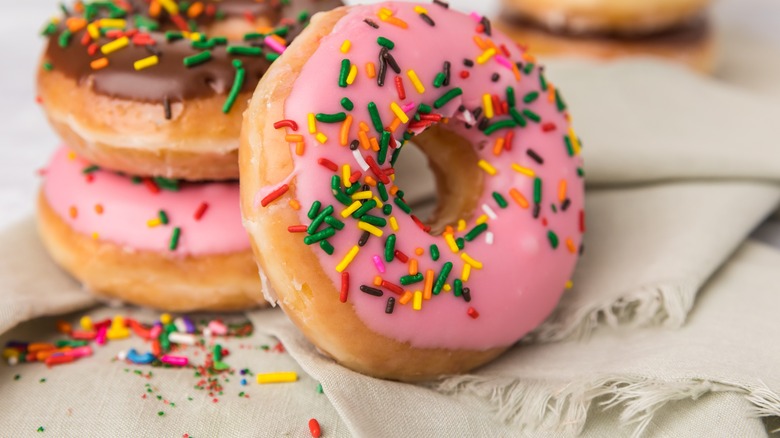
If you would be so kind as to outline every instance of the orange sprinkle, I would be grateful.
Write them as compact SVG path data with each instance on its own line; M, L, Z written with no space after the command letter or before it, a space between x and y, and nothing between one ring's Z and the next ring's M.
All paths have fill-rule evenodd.
M512 198L521 208L526 209L529 207L529 203L525 197L524 197L517 189L513 188L509 190L509 193Z
M299 201L295 199L291 199L287 202L290 206L290 207L297 211L298 210L300 210L301 206Z
M398 186L394 185L390 188L390 190L389 191L391 195L395 196L399 189Z
M378 141L377 141L376 137L371 137L370 140L371 149L376 152L378 152L380 149Z
M408 24L404 21L396 17L391 16L387 17L386 17L381 20L387 23L398 27L404 29L408 29Z
M429 269L426 271L423 295L423 300L430 300L432 296L432 291L435 271Z
M373 284L378 287L382 285L382 281L383 281L381 277L379 276L375 276L373 280Z
M366 64L366 73L369 79L372 79L376 77L376 68L374 63L370 62Z
M75 206L71 206L69 209L69 216L74 219L78 216L78 211L76 207Z
M565 201L567 194L567 183L565 179L559 182L558 193L558 197L560 202L561 202Z
M149 13L150 17L155 18L159 16L161 11L161 6L158 0L152 0L149 7Z
M364 179L365 184L374 187L377 185L377 181L372 177L370 175L366 175Z
M353 120L353 115L347 115L346 119L342 124L340 134L340 142L341 146L347 146L349 142L349 134Z
M191 18L195 18L199 16L203 11L204 10L204 6L202 2L198 1L190 6L187 12L188 16Z
M409 268L409 275L416 275L418 272L418 263L417 259L412 258L414 259L410 259Z
M419 256L422 256L424 253L424 249L421 247L417 247L415 250L415 254Z
M522 77L520 73L519 69L515 63L512 63L512 71L517 81L520 81Z
M548 100L550 103L554 103L555 101L555 88L552 84L548 84Z
M505 140L502 136L501 138L498 138L496 142L494 147L493 152L496 156L500 155L502 151L504 146Z
M96 204L94 207L95 212L99 215L101 215L104 211L104 207L101 205L103 204Z
M108 66L109 62L107 58L103 57L92 61L89 66L94 70L98 70L104 68Z
M401 123L401 121L397 116L390 125L388 131L391 132L391 133L396 131L399 127Z
M289 134L285 136L285 141L289 143L293 143L302 142L304 139L302 135L296 134Z
M305 150L305 146L304 142L297 142L296 145L296 155L301 156L303 155Z
M285 46L287 45L287 41L283 38L276 34L271 34L270 37L277 42L282 45Z
M488 46L482 38L478 35L474 35L473 39L476 44L482 51L487 50Z
M85 27L87 23L86 19L79 17L71 17L67 19L66 24L68 28L71 32L77 32Z
M576 253L576 248L572 239L571 238L567 238L566 241L566 245L569 252L573 254Z
M369 149L371 146L370 142L367 135L365 131L360 130L358 133L358 138L363 149Z
M362 121L359 124L359 129L360 131L369 132L370 130L370 128L366 122Z
M404 291L404 293L400 299L399 298L399 303L403 305L405 305L409 303L413 297L413 293L409 291Z

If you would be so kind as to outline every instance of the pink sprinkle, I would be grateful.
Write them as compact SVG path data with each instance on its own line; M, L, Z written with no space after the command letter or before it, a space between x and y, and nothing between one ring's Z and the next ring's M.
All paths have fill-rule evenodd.
M161 333L162 331L162 326L158 324L156 324L151 328L149 333L150 339L157 339Z
M468 15L475 21L475 22L480 23L482 19L482 17L478 14L475 12L473 12Z
M280 54L284 52L286 48L282 45L276 40L270 36L266 36L264 40L264 43L269 47L275 51Z
M176 366L186 366L188 363L188 358L183 356L163 355L160 359L161 362L171 365Z
M373 257L373 261L377 269L380 273L385 273L386 270L384 264L381 259L378 255L374 255Z
M496 55L495 58L497 62L508 69L512 70L512 65L511 61L507 58L503 56L499 55Z
M67 352L66 354L75 358L79 358L87 356L91 356L93 352L90 346L83 346L81 347L74 348Z
M217 320L212 320L214 321L209 322L208 327L212 334L222 336L227 335L228 331L227 327L221 322Z
M102 345L106 344L108 327L106 326L101 326L97 333L96 340L97 345Z
M403 112L406 113L408 113L417 106L415 104L414 102L410 102L405 105L401 107Z

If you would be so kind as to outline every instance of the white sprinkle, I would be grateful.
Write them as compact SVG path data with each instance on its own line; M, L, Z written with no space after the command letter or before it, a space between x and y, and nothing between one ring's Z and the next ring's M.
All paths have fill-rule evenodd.
M116 356L118 360L123 361L127 358L127 351L121 350L123 351L119 351Z
M486 215L487 214L489 218L494 220L498 218L496 214L492 208L486 204L482 204L482 208Z
M204 337L211 337L212 335L212 333L210 329L206 328L204 328L202 332Z
M8 358L8 365L10 366L14 366L18 364L18 358L17 356L13 356Z
M369 168L368 164L367 163L361 154L358 148L357 150L352 151L355 159L361 168L364 172L368 170Z
M169 334L168 338L171 342L179 344L194 345L196 344L196 338L194 335L183 333L177 332L173 332Z
M178 317L174 320L174 324L177 329L178 332L186 333L187 331L187 327L182 317Z
M491 245L493 244L494 240L494 236L492 232L487 232L485 238L486 244Z

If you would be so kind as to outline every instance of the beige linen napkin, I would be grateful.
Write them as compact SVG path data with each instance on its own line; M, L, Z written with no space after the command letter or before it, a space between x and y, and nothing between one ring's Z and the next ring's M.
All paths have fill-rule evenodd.
M321 381L332 404L349 431L357 436L486 435L521 435L530 430L596 433L602 428L639 420L638 426L653 429L648 420L656 410L667 417L671 428L695 426L693 419L712 419L727 406L763 405L762 414L780 415L776 398L780 383L772 367L744 367L740 362L771 343L771 327L753 330L751 324L767 324L768 304L744 313L726 313L737 304L750 305L749 295L776 293L779 289L768 265L774 262L772 250L748 248L711 283L699 306L712 301L712 312L697 309L691 322L678 331L667 330L682 325L701 287L758 223L777 206L780 191L773 181L780 172L777 150L767 146L776 141L776 128L766 116L779 113L780 107L724 85L697 77L673 66L641 61L601 66L567 62L547 71L566 93L578 132L585 139L586 169L589 178L586 253L575 277L575 284L551 319L531 339L569 341L518 347L492 365L471 375L449 379L427 387L379 381L352 373L317 355L278 311L251 312L258 329L282 338L291 354L314 379ZM0 327L7 327L33 316L69 310L92 301L73 290L73 282L40 272L54 270L33 237L29 223L1 235L4 291ZM716 389L731 395L710 398L712 405L682 417L663 407L676 400L696 398ZM599 411L591 402L611 399L618 417L601 417L585 429L585 419ZM157 426L136 418L139 414L130 409L120 411L141 434L156 435ZM743 432L758 426L737 410L726 427ZM647 326L660 323L668 327L626 331L594 330L599 324ZM200 426L201 435L214 431L195 409L186 417ZM80 397L110 398L108 388L80 392ZM257 409L275 411L273 403L254 400ZM92 371L87 362L71 365L68 370ZM720 357L728 362L719 367L704 367ZM743 138L732 133L741 127L750 128ZM0 408L0 422L14 418ZM571 339L592 334L588 343ZM9 255L29 258L10 263ZM232 415L232 408L211 415ZM23 396L15 403L30 407Z

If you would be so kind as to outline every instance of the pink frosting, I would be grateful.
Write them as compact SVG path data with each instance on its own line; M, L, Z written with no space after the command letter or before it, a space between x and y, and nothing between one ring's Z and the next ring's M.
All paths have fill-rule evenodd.
M584 183L579 173L581 164L576 136L568 150L564 139L571 134L563 104L558 104L551 86L544 91L538 65L532 67L517 80L512 68L515 62L523 62L523 68L532 60L508 38L492 29L492 37L479 30L481 17L465 15L435 4L389 3L352 7L320 45L303 68L285 105L285 118L298 122L299 130L287 133L303 135L306 147L304 156L293 155L295 194L304 207L299 215L302 224L312 223L305 213L315 200L335 207L334 217L345 222L345 227L328 240L336 251L330 256L316 244L311 246L338 291L343 279L336 267L362 236L356 219L339 214L345 208L331 193L331 177L347 163L353 172L363 168L350 149L339 144L340 123L317 122L316 131L328 137L324 145L308 132L308 114L346 112L354 117L348 142L358 139L358 123L364 121L371 127L368 136L379 138L368 109L369 102L375 102L385 128L396 118L390 106L393 101L413 116L419 104L431 105L449 90L460 87L464 93L433 112L451 118L448 127L480 146L478 155L498 171L496 175L486 175L484 192L465 230L455 232L455 238L465 236L482 213L489 213L488 229L455 254L442 236L427 234L390 198L399 231L383 226L383 237L372 236L345 270L349 273L348 303L371 331L421 348L486 349L511 345L543 321L551 312L563 292L577 260L581 239ZM452 289L466 262L461 257L462 252L483 264L482 269L473 269L464 286L470 288L471 302L455 296L454 291L444 291L423 302L421 310L413 310L413 301L401 305L401 296L382 286L382 298L360 291L359 285L373 286L375 275L398 286L402 277L409 274L409 263L384 260L385 244L390 233L397 236L396 248L419 262L419 271L435 270L437 278L446 261L454 264L446 282ZM459 112L460 105L471 111L482 106L484 94L496 95L505 102L508 87L514 87L517 111L530 110L542 117L538 124L527 117L527 128L515 127L511 151L505 150L496 157L492 146L511 129L501 129L489 135L465 126L470 117ZM381 48L377 37L385 37L395 44L390 52L402 70L399 76L389 66L384 87L368 77L366 63L377 63ZM347 58L359 71L354 83L345 88L338 86L342 60ZM514 164L533 170L542 183L538 218L534 217L534 178L512 169ZM486 52L473 41L475 36L493 41L500 50L483 64L476 60ZM436 89L433 82L447 60L451 63L451 84ZM414 70L426 89L418 93L406 71ZM509 194L513 187L532 205L524 209ZM402 78L407 97L401 100L395 85L397 75ZM324 157L340 167L335 173L318 163ZM403 286L406 292L424 291L424 282ZM345 110L339 102L346 96L355 104L352 111ZM428 248L435 243L442 256L434 262ZM505 114L493 116L489 124L513 119ZM417 6L422 6L436 26L428 25ZM390 315L385 310L389 296L397 301ZM498 193L510 204L503 209L492 193ZM527 153L530 148L544 159L540 165ZM540 92L539 97L529 103L523 100L530 92ZM393 133L399 141L408 125L403 125ZM352 43L347 54L340 50L346 39ZM377 157L377 153L360 148L360 155ZM366 18L380 25L377 30L365 22ZM386 218L379 208L369 214ZM421 257L414 253L418 246L426 251ZM465 66L464 59L475 61L472 67ZM408 24L408 30L399 26L398 19ZM565 181L566 188L560 197L561 181ZM268 208L287 208L280 203ZM265 187L260 193L268 193L272 188ZM403 189L404 180L395 182ZM369 170L362 175L376 176Z
M141 250L161 252L174 256L192 256L231 253L250 249L249 242L241 224L238 183L180 183L178 191L159 190L156 194L145 183L134 183L131 178L104 170L85 171L91 165L65 148L61 147L54 155L46 171L43 188L46 199L56 213L77 232L119 245L131 250ZM169 223L150 227L147 222L159 217L160 209L168 216ZM172 251L169 247L175 227L181 229L176 249ZM194 217L204 202L208 205L199 220Z

